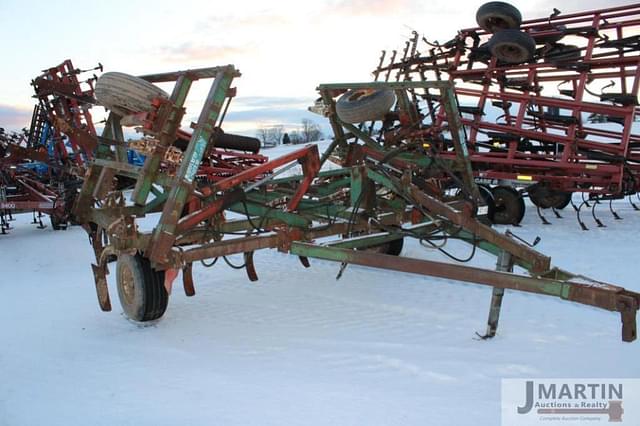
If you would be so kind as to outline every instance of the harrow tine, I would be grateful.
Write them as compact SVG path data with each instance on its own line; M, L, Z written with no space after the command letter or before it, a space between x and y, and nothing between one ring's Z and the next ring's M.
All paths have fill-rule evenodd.
M572 207L575 210L573 211L579 212L579 207L577 206L576 205L573 201L573 199L571 199L570 203Z
M609 201L609 209L612 214L613 215L615 220L622 220L622 216L621 218L613 208L612 203L613 199L612 199L610 200Z
M582 230L587 231L588 229L588 228L581 219L580 214L581 208L587 203L584 200L576 210L577 219L580 225Z
M539 206L536 206L536 210L539 217L544 225L551 225L551 222L548 221L544 215L543 215Z
M10 210L5 210L4 213L4 225L7 231L8 230L12 229L12 227L10 223L9 222L13 220L14 220L11 215L11 214Z
M632 199L630 194L628 197L629 204L630 203L633 208L633 209L637 211L640 210L640 209L632 200Z
M40 212L38 212L38 224L37 228L40 229L45 229L46 227L46 225L44 225L41 218L42 218L42 213Z
M8 228L8 224L5 219L5 215L1 210L0 212L0 234L4 235L8 233L6 231Z
M597 202L594 202L591 208L591 212L592 216L598 227L607 227L596 217L595 212L596 208L598 204Z
M308 257L302 256L298 256L299 260L301 263L305 268L309 268L310 267L310 263Z
M586 206L588 208L592 207L591 206L585 198L585 194L583 193L581 193L581 195L583 202Z
M560 214L556 209L552 207L552 210L554 214L556 217L557 218L561 218L559 219L563 218Z

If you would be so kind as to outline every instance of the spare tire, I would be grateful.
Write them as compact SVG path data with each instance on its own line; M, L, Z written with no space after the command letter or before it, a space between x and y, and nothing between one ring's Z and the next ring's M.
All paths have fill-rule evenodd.
M340 120L344 122L353 124L360 123L367 121L382 119L391 108L395 102L396 98L392 90L381 89L377 90L371 89L358 89L356 90L350 90L343 94L338 100L336 104L336 112Z
M119 115L124 116L135 113L150 111L153 98L164 98L168 100L169 96L165 91L151 83L138 77L118 72L109 72L101 75L96 82L94 93L99 104Z
M489 48L492 54L501 61L510 64L517 64L529 61L533 58L536 48L535 42L529 34L513 29L500 31L493 35L489 42Z
M522 18L521 14L517 8L508 3L497 1L486 3L479 8L476 14L476 21L480 27L490 33L494 33L506 29L518 29L522 22Z

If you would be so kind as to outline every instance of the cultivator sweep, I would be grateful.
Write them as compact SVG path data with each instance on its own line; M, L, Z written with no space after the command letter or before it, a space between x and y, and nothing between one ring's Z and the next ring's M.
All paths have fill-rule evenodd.
M97 261L92 265L100 308L111 311L111 302L107 284L108 262L117 261L116 278L119 300L127 317L137 321L157 320L164 314L174 279L182 272L184 292L190 297L196 293L191 271L195 261L211 267L219 258L241 253L249 280L259 279L253 261L255 250L271 248L298 256L302 265L309 268L309 257L341 262L339 277L350 263L472 282L494 287L487 337L495 335L504 288L548 295L621 313L623 341L636 340L636 318L640 295L616 286L601 283L551 267L550 260L511 235L502 235L481 222L487 212L482 193L476 185L452 84L448 81L345 84L320 85L319 90L336 139L321 157L316 145L309 145L276 159L256 164L230 176L198 180L203 157L220 147L224 114L236 92L231 83L241 74L233 65L225 66L126 78L138 87L160 82L175 82L171 95L152 95L146 104L132 110L132 94L109 87L103 98L112 100L110 114L73 212L89 234ZM421 139L407 139L401 126L395 130L397 141L405 140L412 150L385 145L369 134L366 123L382 118L389 125L404 123L420 114L412 102L415 93L434 93L440 103L441 126L447 127L456 155L445 159L433 152L434 139L425 126ZM499 257L497 272L463 265L399 257L404 238L415 238L450 255L443 247L447 240L460 240ZM193 81L212 80L210 90L186 144L177 148L185 102ZM117 152L124 145L122 125L136 118L149 148L143 167L131 166ZM124 192L113 185L114 178L122 175L136 181L132 192ZM140 219L155 212L157 219L150 231L140 230ZM176 148L180 151L171 170L162 167L163 160ZM371 108L367 97L380 92L384 107ZM344 119L345 109L335 98L340 95L354 99L346 108L350 121ZM320 170L329 158L342 164L338 169ZM529 276L513 274L514 265L528 270ZM293 167L301 167L302 174L289 175Z
M636 119L640 81L640 4L563 15L556 8L550 16L522 22L519 11L507 3L492 2L480 7L476 16L479 27L463 29L451 40L445 43L432 42L414 32L401 54L383 51L374 75L377 81L449 81L455 83L462 123L467 133L469 156L477 183L491 187L496 206L494 223L518 224L524 214L523 194L527 193L544 223L548 223L539 209L561 209L573 202L571 196L574 192L582 193L582 202L575 209L582 228L588 229L580 217L582 207L592 207L592 215L599 226L604 226L596 216L595 209L601 200L607 200L614 218L619 219L609 200L637 194L640 188L640 137L632 131ZM417 111L395 127L383 123L376 138L379 144L396 147L429 136L441 159L454 159L457 149L443 124L446 117L439 94L431 89L411 91L409 100ZM635 210L640 210L630 197L630 202Z

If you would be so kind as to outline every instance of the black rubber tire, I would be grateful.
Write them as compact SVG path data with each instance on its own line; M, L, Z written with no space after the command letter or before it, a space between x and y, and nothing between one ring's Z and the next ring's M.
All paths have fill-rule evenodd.
M491 51L489 49L488 42L480 44L477 48L471 50L468 56L469 61L473 62L474 61L484 62L486 63L490 61L492 57Z
M369 251L376 253L382 254L386 254L395 256L399 256L402 251L404 244L404 238L399 238L399 239L384 243L381 244L358 248L358 250ZM351 234L351 237L359 236L363 236L368 233L364 232L356 232ZM349 238L346 234L342 238Z
M60 218L55 215L50 215L50 222L53 230L66 230L68 225L66 221Z
M535 42L529 34L513 29L500 31L493 35L489 42L489 49L492 55L502 62L510 64L517 64L526 62L531 60L535 54L536 48Z
M574 45L556 44L544 54L545 61L554 65L561 65L579 61L581 59L582 55L579 47Z
M511 29L519 29L522 22L522 16L519 10L511 4L504 2L495 1L483 4L477 11L476 16L476 21L481 28L490 33L494 33L502 30Z
M487 210L486 215L482 215L478 212L478 218L481 222L489 225L494 223L495 213L496 207L494 198L492 193L491 188L485 185L478 185L479 190L482 197L485 203Z
M157 271L152 268L149 260L140 254L132 255L121 253L118 257L116 271L118 296L125 315L132 320L142 322L155 320L161 317L165 313L168 303L168 294L164 286L164 271Z
M169 96L164 90L147 81L137 77L123 73L117 72L108 72L101 75L98 79L95 86L95 96L99 104L121 116L129 115L129 114L149 111L151 108L151 103L153 99L158 97L167 99Z
M520 223L524 217L525 211L526 209L524 201L520 193L513 188L506 186L497 186L492 189L495 205L494 224L511 225L516 225Z
M401 239L394 240L390 242L383 245L382 253L385 254L395 256L399 256L401 253L403 248L404 242L404 238L399 238Z
M566 29L566 25L551 25L540 28L531 30L530 34L534 40L537 45L554 44L559 42L565 36L564 32ZM556 34L544 35L537 35L540 33L545 32L555 30L560 31Z
M367 90L361 89L359 90L350 90L342 95L338 100L336 104L336 112L340 120L347 123L355 124L375 120L382 119L391 108L395 102L396 98L394 92L390 90Z
M536 206L545 209L552 208L559 209L563 209L570 203L572 194L571 192L558 191L549 188L545 185L537 184L529 187L528 190L529 197L532 203Z
M561 210L565 208L571 203L573 194L572 192L566 192L567 196L565 200L557 206L554 208L557 210Z

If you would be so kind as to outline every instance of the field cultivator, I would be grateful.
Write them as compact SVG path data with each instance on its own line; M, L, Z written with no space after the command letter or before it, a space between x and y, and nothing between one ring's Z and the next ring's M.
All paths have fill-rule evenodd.
M84 70L75 68L70 60L66 60L60 65L44 70L42 74L32 80L36 98L43 114L32 120L31 131L36 139L43 139L49 131L54 142L53 149L53 161L61 166L68 168L67 172L82 177L86 168L86 162L92 158L95 147L96 131L90 110L96 102L94 96L94 84L98 77L94 74L82 82L79 77L84 73L103 69L101 64L92 69Z
M13 219L13 212L33 211L34 218L32 223L37 224L40 229L46 227L42 222L43 213L49 215L54 229L65 229L73 202L73 196L79 187L78 181L75 177L62 173L51 160L50 154L52 147L52 140L48 137L42 141L36 141L27 130L23 129L22 133L7 134L0 131L0 234L5 234L11 227L9 222ZM34 115L39 113L39 107L35 107Z
M86 162L91 159L97 134L89 110L95 101L93 97L93 83L98 77L93 77L81 82L78 77L84 72L102 69L101 65L91 70L75 69L71 61L67 60L61 64L46 70L32 81L37 101L29 130L25 129L20 137L4 138L4 151L0 157L0 171L2 178L0 185L0 209L2 213L2 234L9 228L8 220L15 211L34 211L34 222L44 229L41 218L43 213L49 215L53 229L66 229L74 199L86 169Z
M298 256L303 267L310 267L310 257L340 262L339 277L349 263L490 285L494 288L486 337L495 336L504 289L511 289L548 295L621 313L623 341L636 339L636 314L640 301L640 295L612 285L601 283L551 267L550 259L510 235L502 235L480 221L486 212L483 196L475 182L452 84L447 81L320 85L319 89L336 138L322 157L313 144L220 179L197 179L203 157L218 145L225 112L236 91L231 84L241 73L232 65L159 74L127 79L138 86L161 82L175 82L171 95L154 97L134 110L125 111L127 92L106 90L113 101L110 114L73 212L89 234L96 260L92 266L99 304L103 311L112 310L107 280L109 262L116 262L116 287L125 315L136 321L153 321L163 316L175 278L181 273L183 288L188 297L196 294L192 274L194 261L210 266L232 254L243 254L245 271L251 281L259 279L253 261L256 250L270 248ZM432 148L425 138L413 152L384 146L368 135L367 130L341 120L336 112L336 96L355 91L390 91L398 106L396 115L385 119L396 122L417 113L410 100L416 92L436 92L456 150L455 157L444 159L427 155ZM445 251L444 244L451 239L465 241L475 250L483 250L498 256L497 271L447 263L400 257L404 238L417 238L423 245ZM192 133L170 171L161 166L166 154L176 148L189 89L196 80L211 80L210 89ZM129 165L117 151L123 144L122 122L142 122L141 130L149 148L143 167ZM113 178L123 176L135 179L134 189L127 193L114 187ZM154 212L157 218L151 231L141 231L139 220ZM357 107L350 114L372 119L381 112ZM329 158L342 162L343 168L320 170ZM302 166L301 175L285 175L293 166ZM512 273L515 265L529 271L529 276ZM352 143L356 135L361 143Z
M547 17L523 21L519 11L508 3L490 2L479 8L476 17L479 26L460 30L453 39L445 43L433 42L415 32L402 51L383 52L374 74L377 81L449 81L454 83L462 122L468 138L469 156L477 182L492 189L496 210L495 223L516 224L523 218L525 206L522 196L528 194L544 224L548 222L539 209L560 209L572 203L582 229L588 229L579 214L584 207L591 207L593 217L599 226L604 226L596 216L595 209L602 201L607 201L614 218L619 219L611 204L611 200L636 195L640 189L640 136L632 130L637 117L638 91L640 84L640 4L563 15L557 8ZM455 158L456 148L451 141L439 93L430 90L411 91L409 101L417 111L393 127L387 124L366 126L381 146L400 148L427 137L441 159ZM578 206L574 204L571 195L577 192L583 197ZM629 197L634 210L640 209Z

